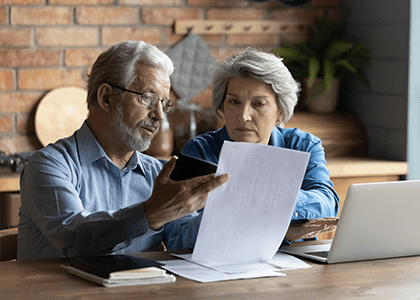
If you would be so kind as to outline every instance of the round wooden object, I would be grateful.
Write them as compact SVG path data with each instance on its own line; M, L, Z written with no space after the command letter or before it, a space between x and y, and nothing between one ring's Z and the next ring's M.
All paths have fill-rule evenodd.
M61 87L50 91L41 101L36 111L35 120L35 128L36 134L42 145L45 146L58 140L59 139L70 136L82 125L88 114L87 103L87 91L79 87Z

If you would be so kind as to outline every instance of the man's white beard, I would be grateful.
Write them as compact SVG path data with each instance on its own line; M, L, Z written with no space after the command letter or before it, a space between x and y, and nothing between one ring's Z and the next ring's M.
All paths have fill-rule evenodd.
M159 122L151 120L150 119L141 121L134 129L130 128L124 120L123 113L123 107L119 102L116 107L116 110L112 117L113 125L124 141L132 150L136 150L140 152L147 150L150 146L151 142L153 138L159 130ZM147 135L142 137L141 133L140 128L144 126L151 126L156 128L156 129L152 136Z

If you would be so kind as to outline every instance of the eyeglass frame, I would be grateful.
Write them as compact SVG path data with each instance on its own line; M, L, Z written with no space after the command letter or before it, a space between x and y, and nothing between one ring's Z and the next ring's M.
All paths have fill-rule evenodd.
M126 89L127 88L120 87L112 84L108 84L114 89L118 89L122 91L127 92L133 93L141 96L141 103L146 106L153 108L160 100L162 103L162 109L164 113L169 113L173 105L173 102L168 98L159 98L158 95L152 92L146 92L142 93ZM143 102L143 96L145 93L149 93L153 95L156 95L157 99L157 101L153 104L155 105L151 105L152 103L150 105ZM165 99L167 100L165 105Z

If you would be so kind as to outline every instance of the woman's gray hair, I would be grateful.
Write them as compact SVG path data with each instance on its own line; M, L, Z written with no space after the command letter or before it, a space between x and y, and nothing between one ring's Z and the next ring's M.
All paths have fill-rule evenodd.
M137 64L142 64L158 68L164 72L169 76L174 72L174 65L169 57L155 46L141 41L126 41L115 44L99 56L91 68L91 72L88 78L88 98L87 96L88 107L97 104L97 91L102 84L106 83L121 87L128 88L137 77L136 68Z
M217 113L223 113L223 103L225 98L229 80L232 77L236 76L248 78L254 78L270 85L277 96L277 104L284 114L283 123L287 122L292 117L293 112L298 100L297 94L299 90L298 85L289 71L280 58L273 54L260 51L250 47L244 51L224 60L217 62L213 71L213 107Z

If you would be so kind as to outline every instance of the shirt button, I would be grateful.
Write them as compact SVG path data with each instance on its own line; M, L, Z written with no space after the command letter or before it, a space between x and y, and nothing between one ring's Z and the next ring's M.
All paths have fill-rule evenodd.
M295 217L298 217L298 212L295 212L294 216L295 214Z
M114 177L114 182L117 182L118 180L118 178L116 177Z

